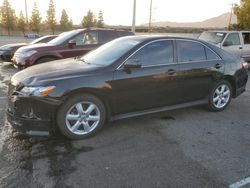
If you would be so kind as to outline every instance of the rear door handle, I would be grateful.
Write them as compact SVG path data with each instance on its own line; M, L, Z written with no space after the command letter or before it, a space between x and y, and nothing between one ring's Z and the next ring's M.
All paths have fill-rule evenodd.
M167 74L172 75L176 73L177 72L173 69L169 69L167 72Z
M222 65L218 63L214 66L216 69L220 69L222 66Z

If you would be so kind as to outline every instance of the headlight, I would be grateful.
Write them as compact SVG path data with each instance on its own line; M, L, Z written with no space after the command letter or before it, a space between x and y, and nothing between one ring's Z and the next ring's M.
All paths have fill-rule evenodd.
M26 87L22 88L20 92L18 93L24 96L38 96L42 97L46 96L50 93L55 89L55 86L42 86L38 87Z
M30 51L25 52L17 53L19 55L16 55L23 58L28 57L29 57L38 52L36 50L32 50Z

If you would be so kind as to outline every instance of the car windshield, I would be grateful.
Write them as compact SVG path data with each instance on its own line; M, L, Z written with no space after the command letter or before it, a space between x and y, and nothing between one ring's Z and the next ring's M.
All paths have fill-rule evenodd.
M226 33L220 32L203 32L199 37L200 40L205 40L203 41L209 42L215 44L217 44L222 43L222 42L225 37Z
M72 30L74 31L65 32L60 34L59 36L52 40L47 43L51 44L58 45L63 43L78 33L80 32L76 30Z
M121 37L123 38L116 39L103 45L95 50L94 50L82 57L81 56L81 60L87 63L92 64L104 66L107 66L113 63L123 55L134 47L141 42L130 37Z

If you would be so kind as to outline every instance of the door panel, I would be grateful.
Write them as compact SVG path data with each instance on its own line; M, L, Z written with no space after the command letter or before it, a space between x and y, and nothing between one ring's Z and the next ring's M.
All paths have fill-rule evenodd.
M125 63L126 64L134 63L139 64L143 67L139 68L133 68L129 69L123 68L115 71L114 76L114 80L112 84L112 87L116 94L115 102L116 104L116 114L122 113L131 112L153 108L173 104L175 104L176 94L176 90L178 87L177 81L178 69L178 64L174 64L174 55L173 40L162 40L158 41L151 42L140 49L128 59Z
M115 101L116 107L116 114L131 112L153 108L168 105L175 104L176 96L176 90L178 89L178 85L176 77L178 72L178 65L177 64L173 65L170 65L153 67L149 67L127 71L125 70L117 70L114 75L114 80L112 84L112 88L116 95ZM176 73L171 72L169 73L167 72L175 69Z
M180 93L179 97L181 98L181 103L185 102L189 102L206 98L209 94L211 88L213 84L217 79L223 75L224 69L224 64L222 60L212 51L200 43L192 41L184 41L180 40L176 42L177 46L177 51L179 63L179 79Z
M243 49L242 43L240 39L239 33L230 33L225 39L222 45L222 49L223 49L231 53L239 56L240 58L242 55L242 47Z

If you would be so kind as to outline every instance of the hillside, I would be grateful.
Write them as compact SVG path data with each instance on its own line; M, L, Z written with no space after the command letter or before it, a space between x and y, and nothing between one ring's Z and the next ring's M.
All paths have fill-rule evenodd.
M152 23L152 26L161 27L170 27L179 28L177 27L186 28L184 27L193 28L224 28L228 26L229 21L230 17L230 13L226 13L216 17L212 18L199 22L188 22L184 23L172 22L165 21L161 22L156 22ZM231 24L237 23L237 19L236 15L233 15L232 18ZM143 24L143 26L147 26L149 24Z

